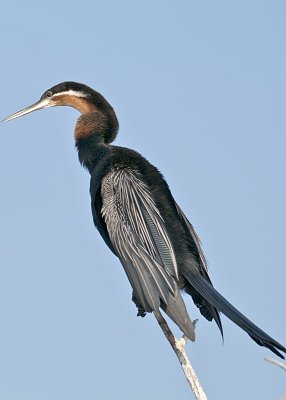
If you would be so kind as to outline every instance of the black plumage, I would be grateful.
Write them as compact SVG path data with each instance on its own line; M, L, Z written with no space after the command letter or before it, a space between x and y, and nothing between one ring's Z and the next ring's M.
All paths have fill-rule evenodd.
M91 175L90 190L92 211L94 223L109 248L120 260L133 289L132 298L138 309L138 315L143 316L148 312L157 311L160 307L191 340L195 339L194 327L188 315L180 291L185 291L190 295L203 316L210 321L214 319L223 335L220 312L224 314L247 333L258 344L266 347L283 359L281 352L286 352L286 348L264 332L243 315L215 290L208 275L207 264L197 235L192 225L176 203L162 174L140 154L127 148L111 145L117 134L119 125L113 109L99 93L84 85L72 82L65 82L53 87L44 93L39 102L7 118L9 120L42 108L63 105L71 106L82 112L75 127L75 140L80 162L87 168Z

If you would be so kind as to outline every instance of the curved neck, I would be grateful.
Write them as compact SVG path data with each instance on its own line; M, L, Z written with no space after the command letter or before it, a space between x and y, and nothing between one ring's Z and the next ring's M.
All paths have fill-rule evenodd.
M112 150L112 146L106 143L104 143L101 136L96 134L89 135L91 136L78 139L75 144L78 151L78 157L80 162L91 174L98 164L102 160L110 155Z
M84 167L88 169L90 173L92 172L98 162L108 154L110 153L110 147L109 143L113 141L117 134L119 126L116 116L113 110L108 112L103 113L95 109L91 112L85 113L78 118L75 129L75 139L79 160Z
M119 126L117 118L114 111L111 107L103 111L99 111L95 106L88 112L84 113L78 118L75 129L74 135L76 140L83 139L95 134L101 137L103 142L107 143L111 143L115 138L118 132Z
M101 104L90 102L88 109L84 112L77 107L82 114L77 121L74 134L79 159L82 165L92 172L99 160L103 158L107 153L109 154L111 149L109 144L115 139L119 128L119 124L115 113L113 109L104 98L104 103L101 98Z

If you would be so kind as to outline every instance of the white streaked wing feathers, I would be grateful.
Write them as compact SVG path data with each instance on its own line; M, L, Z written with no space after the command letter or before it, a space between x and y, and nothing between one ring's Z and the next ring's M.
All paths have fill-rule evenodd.
M176 285L174 278L178 280L178 273L175 255L162 218L149 191L147 186L133 171L125 170L113 170L103 178L101 192L103 204L102 209L102 215L105 221L111 241L123 265L135 292L146 311L151 311L158 308L161 300L168 304L168 297L175 294Z

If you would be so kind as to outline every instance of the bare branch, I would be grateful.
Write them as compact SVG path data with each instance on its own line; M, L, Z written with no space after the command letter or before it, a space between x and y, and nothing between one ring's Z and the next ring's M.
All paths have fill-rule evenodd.
M176 339L169 327L166 321L163 317L159 310L158 312L154 312L156 318L163 332L173 349L178 358L182 368L185 376L197 400L207 400L207 397L192 366L190 361L187 355L185 348L188 339L185 335L179 340Z
M282 362L272 358L265 358L265 361L269 362L275 365L276 365L285 371L286 371L286 364L285 364ZM286 393L285 393L282 398L282 400L286 400Z
M275 359L269 358L265 358L265 361L269 362L280 367L281 368L285 371L286 371L286 365L282 362Z

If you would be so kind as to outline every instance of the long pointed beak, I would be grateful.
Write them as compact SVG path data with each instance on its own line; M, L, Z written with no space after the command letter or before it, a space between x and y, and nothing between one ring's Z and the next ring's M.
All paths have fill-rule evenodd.
M9 116L2 120L2 122L6 122L22 116L32 112L38 110L49 107L53 106L54 104L51 100L51 99L46 98L40 100L34 104Z

